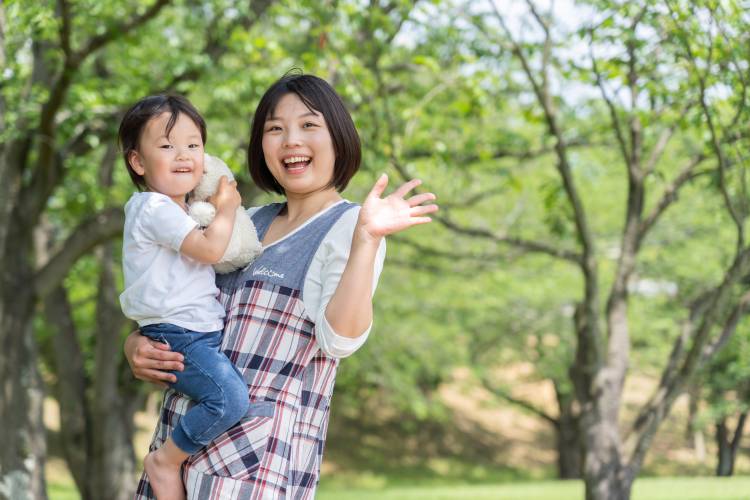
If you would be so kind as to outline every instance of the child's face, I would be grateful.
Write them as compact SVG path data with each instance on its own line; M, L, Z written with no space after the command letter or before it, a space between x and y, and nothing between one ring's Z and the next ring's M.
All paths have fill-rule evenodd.
M329 130L322 114L310 110L295 93L290 93L280 99L273 113L266 119L262 142L264 157L271 173L284 190L287 196L294 195L303 195L326 189L333 176L335 154Z
M165 112L148 121L140 137L138 150L132 152L130 158L131 164L136 173L144 176L146 184L149 190L167 195L183 207L185 195L194 189L203 175L204 149L200 129L190 118L180 113L168 137L166 135L166 128L171 113Z

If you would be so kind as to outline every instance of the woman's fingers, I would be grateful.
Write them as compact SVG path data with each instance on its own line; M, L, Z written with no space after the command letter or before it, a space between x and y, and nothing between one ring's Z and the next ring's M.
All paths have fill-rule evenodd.
M149 338L148 343L151 347L155 349L155 352L153 352L147 357L152 357L156 359L168 361L183 361L183 355L178 352L174 352L168 344L150 339Z
M421 216L438 211L438 206L434 204L429 204L431 205L418 206L411 208L409 213L412 218Z
M413 196L406 200L410 207L415 207L427 201L435 200L437 196L433 193L424 193L418 194Z
M135 375L138 379L153 383L159 386L167 387L167 383L175 383L177 379L175 375L170 373L156 370L143 369L145 370L141 370Z
M182 354L171 351L168 345L163 343L148 339L148 342L141 348L136 349L133 363L137 369L143 370L147 369L154 370L163 370L182 371L184 367Z
M158 352L153 351L147 355L141 355L134 360L134 364L141 369L149 369L167 371L184 371L184 365L181 360L174 359L161 359L152 355Z
M367 198L372 197L380 198L388 184L388 176L384 172L378 179L373 186Z
M409 220L411 221L411 225L417 225L429 223L433 220L429 217L413 217Z
M168 344L150 339L147 340L147 341L149 345L159 350L162 350L167 352L171 352L171 348Z
M405 195L410 191L421 184L423 182L419 179L414 179L405 183L398 188L391 196L396 196L403 199Z

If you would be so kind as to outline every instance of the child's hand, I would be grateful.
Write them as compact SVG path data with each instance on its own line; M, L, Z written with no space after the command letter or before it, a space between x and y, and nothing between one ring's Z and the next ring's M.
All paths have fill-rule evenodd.
M236 181L229 182L226 176L222 176L215 194L209 198L209 202L213 204L218 211L226 210L231 211L235 211L241 204L241 197L236 187Z

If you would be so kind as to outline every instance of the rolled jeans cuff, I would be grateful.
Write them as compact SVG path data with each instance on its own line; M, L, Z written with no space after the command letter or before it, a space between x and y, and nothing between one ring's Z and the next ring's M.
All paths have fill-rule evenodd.
M184 429L181 421L179 421L172 433L172 438L176 446L186 453L190 454L192 455L206 445L198 443L191 439Z

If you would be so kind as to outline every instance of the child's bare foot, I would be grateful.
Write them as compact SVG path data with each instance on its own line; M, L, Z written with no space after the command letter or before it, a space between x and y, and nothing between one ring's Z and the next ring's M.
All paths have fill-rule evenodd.
M160 448L148 454L144 459L144 468L148 478L149 482L157 500L185 500L186 496L180 472L181 463L176 463L165 456L164 449Z

